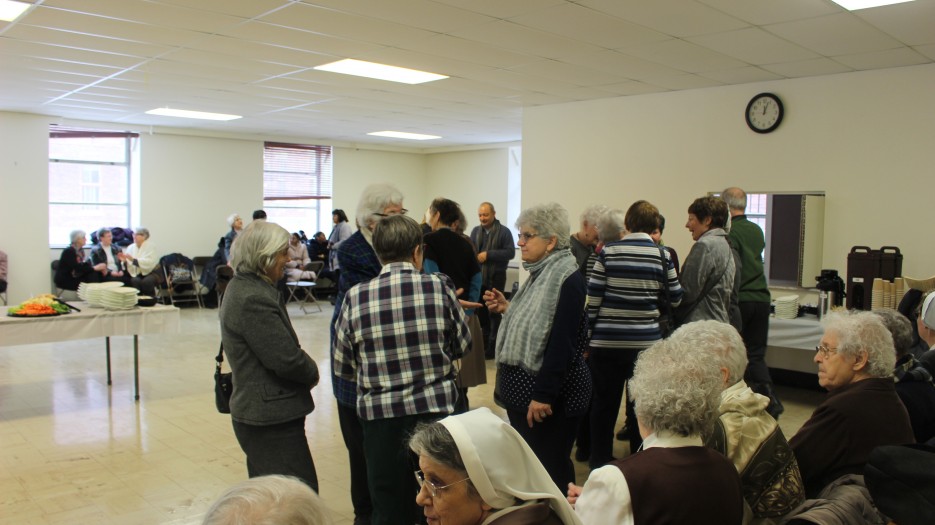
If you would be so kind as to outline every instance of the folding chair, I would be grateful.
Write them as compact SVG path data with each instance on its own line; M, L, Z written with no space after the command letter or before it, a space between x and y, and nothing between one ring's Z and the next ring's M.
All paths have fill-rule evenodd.
M170 304L189 302L196 302L200 308L204 308L193 261L189 258L179 253L174 253L162 257L159 263L162 269L164 281L158 289L167 296Z

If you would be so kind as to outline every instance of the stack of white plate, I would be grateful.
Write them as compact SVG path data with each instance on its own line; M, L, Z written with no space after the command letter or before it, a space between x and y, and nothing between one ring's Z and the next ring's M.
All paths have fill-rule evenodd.
M88 302L92 306L101 307L105 306L101 303L103 290L118 288L123 286L122 282L113 281L108 282L98 283L83 283L79 284L77 295L83 300Z
M783 319L794 319L798 317L799 305L799 298L795 295L787 295L775 299L775 317Z
M138 289L127 287L115 287L102 290L100 301L105 308L111 310L121 310L135 308L138 298Z

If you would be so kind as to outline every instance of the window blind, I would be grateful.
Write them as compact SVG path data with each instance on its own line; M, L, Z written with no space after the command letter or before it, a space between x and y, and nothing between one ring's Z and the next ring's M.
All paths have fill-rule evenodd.
M307 145L266 142L264 149L264 200L330 199L332 195L332 146Z

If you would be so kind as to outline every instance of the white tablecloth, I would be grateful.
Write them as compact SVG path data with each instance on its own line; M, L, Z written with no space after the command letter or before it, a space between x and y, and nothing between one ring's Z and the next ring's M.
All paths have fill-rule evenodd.
M161 334L178 333L180 322L179 309L173 306L161 305L114 311L91 307L87 303L73 302L82 311L58 316L33 318L0 317L0 346L6 346L74 340L124 335Z
M783 319L771 317L769 326L768 345L771 346L800 349L812 351L818 345L823 334L823 330L819 321L816 316L807 315L794 319Z

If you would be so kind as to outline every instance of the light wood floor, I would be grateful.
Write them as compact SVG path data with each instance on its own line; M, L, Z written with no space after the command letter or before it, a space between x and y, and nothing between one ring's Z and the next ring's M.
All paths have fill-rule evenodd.
M225 488L246 478L245 460L232 431L229 417L216 413L213 402L213 367L219 341L217 310L188 308L181 310L181 334L170 336L144 336L140 338L141 401L133 402L132 337L113 338L113 386L106 385L104 339L6 347L0 345L0 524L197 524L212 501ZM324 312L303 314L294 303L289 310L302 344L322 369L322 383L312 391L318 408L307 418L307 432L320 480L321 492L337 525L352 524L346 452L340 434L331 391L328 352L328 328L331 316L327 303ZM811 413L821 396L815 392L780 388L787 410L780 423L787 436L791 436ZM489 406L502 416L503 412L492 403L492 385L470 389L471 407ZM579 483L587 477L587 466L577 463ZM624 444L617 442L617 456L625 452ZM492 361L488 361L488 378L493 379Z

